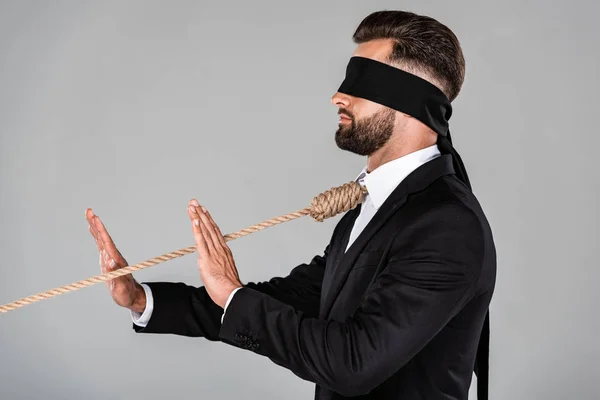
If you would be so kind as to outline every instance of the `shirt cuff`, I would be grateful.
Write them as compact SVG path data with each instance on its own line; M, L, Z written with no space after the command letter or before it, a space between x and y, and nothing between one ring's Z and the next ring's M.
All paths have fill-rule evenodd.
M227 308L232 299L234 294L240 289L243 287L239 287L235 289L234 289L229 296L224 308L224 311L221 319L221 323L223 323L223 321L225 314Z
M146 304L144 312L142 313L135 312L131 309L131 317L134 324L142 327L146 327L152 315L154 303L153 300L152 292L149 286L143 283L141 285L145 292L146 298Z

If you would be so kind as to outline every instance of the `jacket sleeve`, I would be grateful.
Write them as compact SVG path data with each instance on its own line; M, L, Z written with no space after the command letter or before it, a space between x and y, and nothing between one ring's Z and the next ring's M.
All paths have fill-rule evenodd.
M219 333L223 308L214 303L208 294L204 286L196 287L177 282L145 282L151 289L154 300L154 308L150 319L146 327L141 327L133 324L133 328L136 332L145 333L167 333L193 337L203 337L214 342L220 340ZM309 263L304 263L297 266L286 277L276 277L264 282L250 282L243 285L244 287L265 295L302 312L306 315L317 316L319 311L321 287L329 246L327 246L323 255L315 255ZM233 297L234 298L244 289L240 289Z
M466 303L472 294L478 278L484 244L474 233L479 222L461 216L460 218L428 218L414 233L418 239L409 244L399 243L393 245L387 263L366 293L358 309L344 321L318 319L279 300L251 288L240 288L229 305L219 335L224 342L253 351L292 371L296 375L346 396L355 396L367 393L387 379L421 350ZM445 209L446 215L456 216L455 210Z

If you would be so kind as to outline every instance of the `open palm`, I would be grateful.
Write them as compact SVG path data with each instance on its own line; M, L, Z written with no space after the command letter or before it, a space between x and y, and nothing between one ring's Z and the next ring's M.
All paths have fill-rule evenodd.
M116 247L113 241L99 217L94 214L92 210L88 208L86 211L86 218L89 223L89 230L95 240L99 254L99 263L103 274L120 268L126 267L128 263ZM129 274L112 279L106 282L114 301L120 306L132 309L141 313L145 307L145 295L143 289L139 283L135 280L131 274ZM141 296L144 298L142 302Z

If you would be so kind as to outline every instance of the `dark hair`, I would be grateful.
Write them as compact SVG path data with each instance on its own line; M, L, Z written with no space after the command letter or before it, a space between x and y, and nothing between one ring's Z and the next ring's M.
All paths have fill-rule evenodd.
M377 39L394 39L393 50L386 61L391 64L396 64L407 70L413 69L426 75L434 80L450 101L454 100L458 94L463 84L465 71L465 62L460 44L454 33L445 25L432 18L405 11L390 11L386 10L374 12L363 19L353 35L353 41L358 44Z

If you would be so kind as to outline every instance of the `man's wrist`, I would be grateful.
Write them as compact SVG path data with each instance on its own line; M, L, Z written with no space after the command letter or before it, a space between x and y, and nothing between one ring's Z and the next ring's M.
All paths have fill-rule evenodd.
M147 300L145 291L141 285L137 284L136 284L134 300L132 304L129 308L130 310L141 314L145 311Z
M219 302L219 306L224 309L226 308L227 302L233 292L237 289L243 287L243 285L239 284L235 284L230 287L225 293L223 297Z

